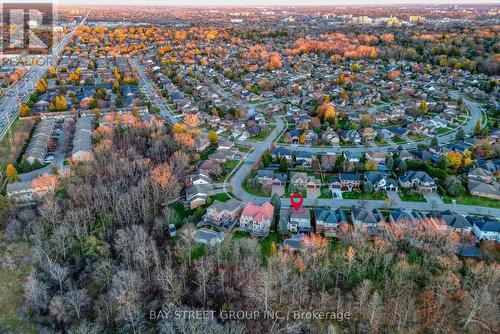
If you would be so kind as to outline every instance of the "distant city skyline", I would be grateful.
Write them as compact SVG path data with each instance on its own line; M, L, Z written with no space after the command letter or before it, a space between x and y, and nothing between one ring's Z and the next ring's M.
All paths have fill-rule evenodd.
M146 0L142 1L132 0L121 0L118 5L116 1L108 0L56 0L58 4L81 5L115 5L119 6L128 5L155 5L159 6L163 5L168 6L235 6L251 6L255 7L262 6L266 7L273 6L312 6L316 5L321 6L338 6L361 5L411 5L426 4L426 5L435 4L495 4L495 2L490 0L466 0L462 1L452 0L440 0L436 1L430 0L386 0L382 2L379 0L352 0L348 1L344 0L244 0L186 0L182 1L174 0Z

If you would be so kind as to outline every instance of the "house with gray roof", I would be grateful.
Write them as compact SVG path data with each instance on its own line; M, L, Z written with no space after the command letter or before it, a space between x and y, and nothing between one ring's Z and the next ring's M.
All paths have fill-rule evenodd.
M30 203L34 202L33 189L31 180L24 182L18 182L8 183L6 191L8 197L17 203Z
M375 191L382 191L380 190L389 191L397 191L398 187L396 181L393 179L388 177L385 173L377 171L369 171L364 174L365 183L366 182L370 183L373 187Z
M429 176L426 172L420 171L410 171L399 177L399 184L404 188L413 188L422 193L436 191L437 189L437 185L434 179Z
M429 218L433 218L438 219L442 221L446 224L446 228L452 230L459 232L472 232L472 225L465 217L454 212L450 210L434 213L430 213L426 216Z
M93 116L81 116L77 121L75 125L75 129L73 142L72 159L77 160L85 160L89 158L91 154L92 144L93 120Z
M221 243L224 239L226 235L222 232L217 232L206 228L202 228L197 230L193 233L193 239L197 242L212 246L214 246Z
M369 210L365 208L352 207L351 212L351 219L353 224L356 229L366 229L369 234L373 235L378 233L380 229L384 228L385 223L385 219L379 209Z
M472 225L472 231L475 236L481 241L486 240L490 240L500 242L500 222L496 219L489 217L466 216L466 218Z
M316 225L316 233L335 234L337 231L339 224L343 223L348 224L348 218L344 210L340 208L335 209L331 208L316 208L314 212L315 219Z
M311 222L311 218L310 209L302 208L297 211L291 208L289 210L289 220L287 225L290 232L295 233L309 233L312 229Z
M51 117L42 119L38 125L32 137L27 149L25 153L25 157L28 162L32 164L36 161L43 162L47 153L48 142L52 133L54 129L55 123L55 118Z

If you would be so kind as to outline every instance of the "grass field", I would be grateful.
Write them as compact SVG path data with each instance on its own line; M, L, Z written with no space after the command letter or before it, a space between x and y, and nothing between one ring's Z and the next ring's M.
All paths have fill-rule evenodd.
M21 120L17 119L13 124L11 128L12 138L12 148L8 132L0 144L0 170L4 171L7 165L15 162L22 151L26 143L29 138L30 131L34 124L34 121L30 119L25 119Z
M470 195L471 194L465 194L463 195L456 197L458 198L453 198L447 195L442 195L443 202L450 204L451 204L453 199L456 199L456 203L459 204L478 206L490 207L495 208L500 208L500 201L493 199Z

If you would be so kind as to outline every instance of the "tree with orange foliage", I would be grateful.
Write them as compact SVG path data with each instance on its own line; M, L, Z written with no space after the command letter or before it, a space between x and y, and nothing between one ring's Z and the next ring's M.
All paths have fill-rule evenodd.
M9 183L10 183L14 182L18 180L18 173L15 167L11 164L8 164L6 168L6 176Z
M270 56L268 64L266 66L267 69L272 70L278 69L282 68L282 64L281 57L278 53L272 53Z
M50 174L43 174L32 181L33 194L38 197L45 197L49 195L53 195L58 187L58 179L56 175Z
M187 114L184 119L184 123L188 126L186 127L192 128L197 127L199 124L199 119L197 115L193 114Z

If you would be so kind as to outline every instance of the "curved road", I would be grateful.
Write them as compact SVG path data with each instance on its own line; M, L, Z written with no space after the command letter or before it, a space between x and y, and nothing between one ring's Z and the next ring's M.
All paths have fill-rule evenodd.
M396 194L388 194L392 201L360 200L332 199L304 199L304 205L313 207L322 206L342 207L361 206L369 209L378 208L398 208L403 207L410 210L414 209L419 211L444 210L450 209L460 214L480 214L496 216L500 216L500 209L486 207L455 204L445 204L440 199L432 200L429 202L402 202ZM265 150L269 148L282 132L285 128L285 123L282 117L276 117L276 127L268 137L262 142L256 143L250 142L254 150L242 158L241 166L234 174L230 181L232 189L232 193L243 202L247 202L251 201L260 204L270 199L249 194L243 189L242 184L245 179L257 162L259 162ZM481 119L481 108L474 102L465 98L463 99L470 111L470 122L463 127L465 134L471 133L477 121ZM315 153L339 152L342 148L312 147L301 147L299 149ZM455 138L455 131L439 138L441 144L452 142ZM385 151L397 148L399 145L379 147L375 149ZM290 200L282 197L281 204L284 208L290 206ZM358 147L356 148L350 148L349 151L356 152L363 152L368 149L364 147ZM401 146L406 149L415 147L416 143L409 143ZM227 189L227 180L224 184L224 188Z

